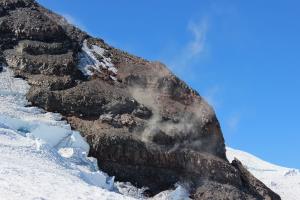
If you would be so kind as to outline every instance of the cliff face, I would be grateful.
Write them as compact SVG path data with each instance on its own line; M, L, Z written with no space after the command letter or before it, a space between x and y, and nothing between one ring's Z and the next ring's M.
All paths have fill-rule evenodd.
M63 114L74 129L79 130L89 143L91 147L90 154L98 159L100 168L111 175L115 175L118 180L131 182L139 186L148 186L150 195L169 188L179 181L190 186L194 199L279 199L281 198L262 184L254 184L257 180L249 174L238 162L231 164L226 159L224 141L220 126L213 109L196 92L175 76L161 63L148 61L128 54L110 46L100 39L94 38L69 24L61 17L44 8L32 0L0 0L0 63L6 64L14 70L16 76L26 79L31 86L30 90L27 95L28 100L34 105L46 110Z

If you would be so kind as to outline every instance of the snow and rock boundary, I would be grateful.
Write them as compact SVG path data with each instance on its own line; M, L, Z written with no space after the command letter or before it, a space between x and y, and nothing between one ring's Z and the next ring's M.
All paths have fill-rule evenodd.
M0 44L4 60L14 72L16 76L25 78L31 86L26 96L28 101L34 105L45 110L62 114L74 130L78 130L87 140L91 148L90 155L98 159L99 167L110 175L115 175L119 180L131 182L141 187L145 186L149 187L148 194L154 195L164 190L171 189L178 181L191 183L192 196L199 199L207 197L215 198L220 195L230 199L235 199L241 195L244 199L261 198L260 190L264 191L263 196L274 195L266 186L258 187L243 184L242 179L244 179L236 168L226 160L224 140L220 125L214 111L198 93L177 77L164 65L158 62L150 62L128 54L110 46L100 39L94 38L73 26L65 24L60 16L42 7L35 0L2 0L0 3L2 24L0 34ZM88 70L92 71L92 76L87 76L76 66L80 60L78 55L83 49L85 40L91 41L87 44L87 52L92 53L88 58L92 65L86 65ZM66 148L61 148L60 153L68 157L77 152ZM117 74L110 70L107 62L109 58L117 70ZM19 129L24 135L34 130L26 128ZM110 114L113 120L102 120L101 116ZM93 56L105 62L95 64ZM208 179L209 185L199 180ZM114 76L117 80L113 81L110 75ZM225 185L229 185L229 189L224 189ZM214 194L218 187L218 195ZM99 49L92 45L104 48Z
M85 140L81 136L79 132L71 130L70 125L63 121L61 115L55 113L45 112L41 109L34 107L30 107L30 105L27 101L25 95L29 88L29 85L23 80L18 78L14 78L11 70L5 67L0 74L0 135L4 138L11 137L16 138L21 141L25 141L24 145L31 144L36 148L34 150L31 145L30 152L39 153L45 155L46 160L50 158L56 160L54 163L63 168L80 179L85 181L89 185L98 187L112 191L114 188L114 184L113 177L109 177L104 173L98 170L96 159L87 157L89 149L89 146ZM1 171L5 170L11 164L7 163L8 166L2 166ZM1 146L5 145L5 142L1 141ZM0 173L1 179L3 174ZM32 189L29 187L28 192ZM21 162L19 167L22 167ZM5 156L9 155L1 155Z
M237 157L243 164L255 177L261 181L270 188L281 196L282 200L298 200L300 196L300 170L283 167L272 164L265 161L246 152L227 147L227 157L231 162Z
M142 194L145 189L139 189L127 183L120 183L114 184L114 178L99 170L96 159L88 157L89 148L88 144L79 132L71 130L70 126L67 122L62 120L62 116L56 113L46 112L39 108L30 106L25 96L30 87L25 80L18 78L14 78L12 70L5 66L0 74L0 186L0 199L12 200L21 199L64 199L68 200L79 199L146 199ZM153 200L175 199L189 199L187 191L179 185L175 191L166 191L154 197Z

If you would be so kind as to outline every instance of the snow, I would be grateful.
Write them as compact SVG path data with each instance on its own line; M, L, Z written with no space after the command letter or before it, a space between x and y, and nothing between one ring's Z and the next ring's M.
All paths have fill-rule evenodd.
M96 45L92 45L90 49L88 46L87 41L86 39L83 43L82 50L79 54L79 62L78 66L82 73L86 75L86 76L90 76L94 75L95 72L102 73L102 69L106 69L114 74L109 76L114 80L116 80L117 69L116 69L111 61L112 60L104 55L107 50L106 50ZM101 60L98 59L100 56Z
M148 198L148 200L191 200L189 197L190 194L189 194L188 190L179 184L175 184L175 189L173 190L167 190L160 193L151 198ZM143 192L148 188L138 188L134 187L131 183L123 183L117 182L116 184L118 189L122 194L133 197L137 199L145 199L145 197L143 196Z
M192 200L189 197L189 192L183 187L179 185L177 185L176 189L172 191L166 191L159 194L154 197L153 196L153 200L165 199L168 200Z
M260 180L270 188L281 196L282 200L299 200L300 194L300 170L287 168L278 166L267 162L260 159L248 153L230 148L228 146L227 151L227 157L230 162L235 158L239 159L254 176Z
M82 180L81 176L84 172L80 170L75 166L57 155L57 153L46 148L39 150L35 149L35 141L27 137L23 137L16 132L5 129L0 129L0 136L0 199L11 200L20 200L18 199L30 200L37 199L42 200L63 199L67 200L80 199L131 199L90 184Z
M35 107L31 107L24 96L30 87L23 79L13 78L13 73L6 66L0 74L0 180L0 199L11 200L50 200L55 199L74 200L78 199L83 200L99 200L146 199L142 194L145 189L139 189L127 183L114 183L114 177L109 177L103 172L99 171L96 159L88 157L89 146L79 132L71 130L70 125L63 121L61 115L54 113L46 112L41 109ZM175 190L166 191L161 193L150 199L157 200L188 200L188 192L182 187L178 185ZM101 50L94 47L95 51L100 52Z

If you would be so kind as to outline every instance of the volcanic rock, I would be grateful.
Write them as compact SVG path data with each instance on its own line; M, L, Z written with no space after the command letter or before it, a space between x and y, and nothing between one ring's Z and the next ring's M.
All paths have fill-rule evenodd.
M28 100L34 105L46 110L63 114L73 128L81 132L91 146L90 155L98 159L99 167L110 175L115 176L118 181L129 181L138 187L149 187L148 195L153 195L161 191L171 188L178 182L189 186L193 199L269 199L276 200L281 198L255 178L237 161L231 164L227 161L223 136L220 125L213 109L200 95L177 77L161 63L148 61L112 47L100 39L94 38L68 23L65 19L40 5L32 0L0 0L0 72L2 63L7 65L14 70L16 76L26 79L31 86L27 96Z

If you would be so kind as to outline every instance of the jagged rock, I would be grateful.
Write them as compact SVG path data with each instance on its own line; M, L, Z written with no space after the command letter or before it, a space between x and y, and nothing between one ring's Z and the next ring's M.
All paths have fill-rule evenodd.
M155 194L163 190L171 188L178 181L189 185L194 199L272 199L276 200L280 198L252 176L237 162L231 164L226 160L224 140L221 129L214 111L197 92L192 89L168 70L166 66L158 62L151 62L111 47L102 40L91 37L77 28L69 24L60 16L44 8L32 0L0 0L0 64L3 53L3 63L7 63L14 71L16 76L26 79L31 86L27 96L28 100L33 104L49 111L58 112L64 115L74 129L80 131L90 144L91 148L90 155L98 159L100 168L111 175L116 176L117 180L129 181L136 185L149 187L149 194ZM87 66L89 74L84 73ZM84 52L81 47L86 47Z
M79 81L76 82L71 76L47 76L39 74L36 75L31 75L29 80L28 78L28 83L32 86L41 87L39 88L44 88L44 87L51 91L60 90L64 90L73 87L77 84L81 82Z
M152 115L152 111L146 107L142 105L139 106L131 113L135 116L139 118L145 119L149 119Z
M200 200L226 200L230 199L239 200L263 200L265 199L260 196L250 194L246 191L244 191L240 189L229 184L220 184L216 182L207 181L203 181L203 182L200 187L198 187L193 197L193 199Z
M26 73L34 74L55 75L67 75L73 70L74 66L73 52L69 52L65 54L56 55L46 54L42 54L37 56L35 55L31 55L27 53L24 52L20 53L16 50L6 50L5 49L4 54L7 60L8 65L15 68L21 72Z
M280 199L279 195L278 195L265 186L262 182L255 178L242 164L239 160L235 159L234 161L233 159L232 165L237 169L238 169L241 174L241 177L244 185L248 188L249 188L249 191L257 193L263 198L261 199Z
M280 196L275 193L265 186L262 182L258 180L252 175L250 173L242 164L239 160L235 159L232 164L238 171L240 175L242 188L247 188L247 190L244 190L235 186L231 184L222 184L210 181L205 180L200 183L199 186L194 194L194 199L201 200L212 200L216 199L220 200L233 199L238 199L251 200L255 199L266 200L281 199Z

